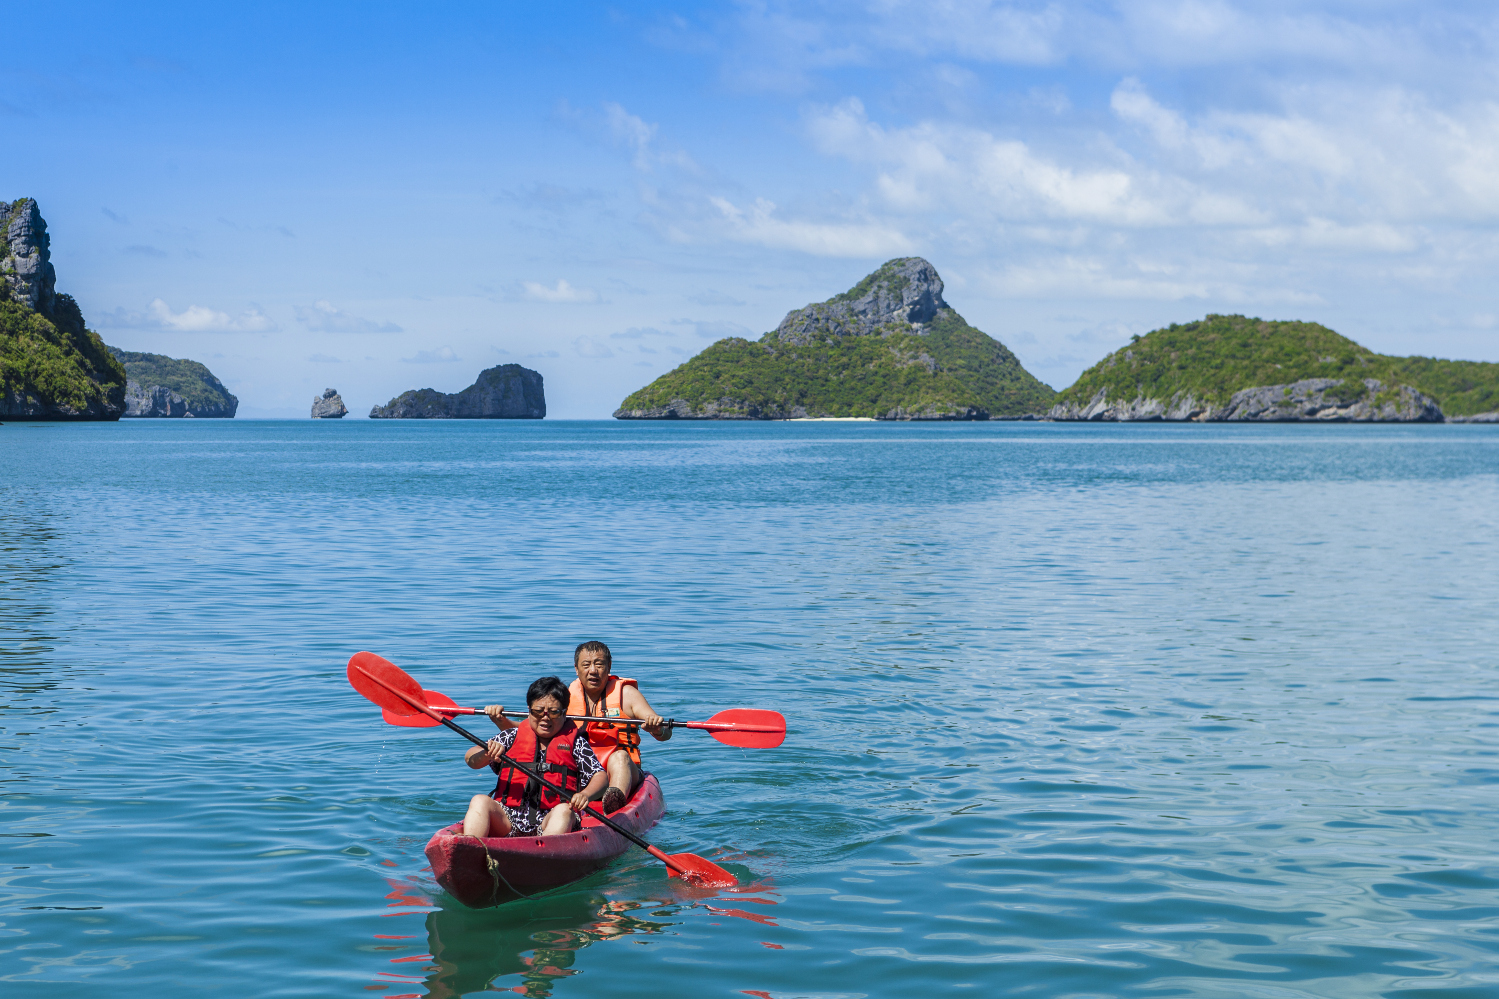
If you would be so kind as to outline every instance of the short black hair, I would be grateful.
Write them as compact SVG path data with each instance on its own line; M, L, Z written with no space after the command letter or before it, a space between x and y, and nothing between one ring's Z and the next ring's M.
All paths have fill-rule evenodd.
M591 640L580 644L575 648L574 657L575 669L583 652L594 652L603 654L606 664L612 666L612 655L607 645L601 641Z
M569 690L557 676L544 676L534 681L527 690L526 700L528 708L538 700L548 697L553 697L557 699L559 705L566 711L570 698Z

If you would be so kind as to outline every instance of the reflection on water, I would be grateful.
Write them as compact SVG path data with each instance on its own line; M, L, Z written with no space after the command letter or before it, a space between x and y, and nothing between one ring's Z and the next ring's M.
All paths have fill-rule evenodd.
M573 968L578 951L598 941L627 936L660 934L673 923L641 918L643 909L658 916L673 909L674 902L649 899L610 899L603 892L583 890L512 903L496 909L471 910L450 899L426 916L427 954L393 958L391 963L415 963L425 978L409 973L379 972L380 983L365 986L373 992L397 987L402 982L423 990L396 994L445 999L498 988L537 999L551 996L555 981L581 973ZM497 979L520 975L519 984L497 985Z

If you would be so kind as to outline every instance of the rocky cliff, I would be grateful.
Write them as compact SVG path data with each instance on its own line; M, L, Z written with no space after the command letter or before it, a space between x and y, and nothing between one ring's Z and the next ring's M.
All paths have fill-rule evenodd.
M817 417L866 417L884 420L965 420L1022 417L1045 410L1056 393L1033 377L1004 345L969 325L943 300L944 282L929 261L916 257L891 260L842 295L790 312L776 329L756 340L725 338L624 400L614 416L619 419L787 419Z
M1202 321L1155 330L1101 360L1059 395L1047 418L1058 420L1240 422L1442 422L1445 418L1483 421L1499 402L1499 364L1382 356L1316 323L1270 322L1250 317L1210 315Z
M11 203L0 202L0 420L118 420L125 410L126 373L96 333L88 329L73 297L57 293L46 224L34 199L23 198Z
M348 411L340 396L334 388L327 388L321 398L314 398L311 409L311 419L338 419L347 415Z
M123 365L127 375L126 408L124 416L134 418L232 418L236 414L238 399L200 362L151 353L126 351L111 347L110 351Z
M386 405L372 408L369 418L442 419L542 419L546 412L543 379L539 372L515 364L506 364L482 371L473 385L457 393L447 394L430 389L411 390L393 399Z

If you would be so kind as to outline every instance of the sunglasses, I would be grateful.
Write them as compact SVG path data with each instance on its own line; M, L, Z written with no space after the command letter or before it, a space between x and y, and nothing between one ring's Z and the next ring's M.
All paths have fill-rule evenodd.
M550 717L554 718L564 715L564 709L554 708L534 708L529 710L530 716L540 719Z

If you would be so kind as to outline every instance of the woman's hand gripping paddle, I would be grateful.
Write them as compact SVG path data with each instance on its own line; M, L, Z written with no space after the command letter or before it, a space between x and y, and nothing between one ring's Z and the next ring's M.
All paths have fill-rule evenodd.
M669 718L663 723L667 726L708 731L714 739L730 746L746 748L776 748L784 742L786 731L785 718L777 712L760 709L729 709L716 714L706 722L679 722ZM458 706L451 699L436 691L424 690L415 695L437 715L448 717L459 715L483 715L484 709ZM442 721L426 714L402 714L387 708L383 712L384 720L390 724L408 727L436 727ZM581 715L566 715L568 719L578 722L606 723L618 726L641 725L640 720ZM507 718L524 719L526 714L518 712L502 712Z
M488 748L485 742L432 709L422 698L426 694L415 680L397 667L373 653L361 652L350 658L347 671L350 683L361 694L384 710L387 720L421 715L458 733L478 747ZM710 887L727 887L739 883L734 875L702 857L688 853L668 855L599 812L593 812L593 816L664 863L670 874ZM502 759L528 777L545 783L544 778L529 767L503 754Z

